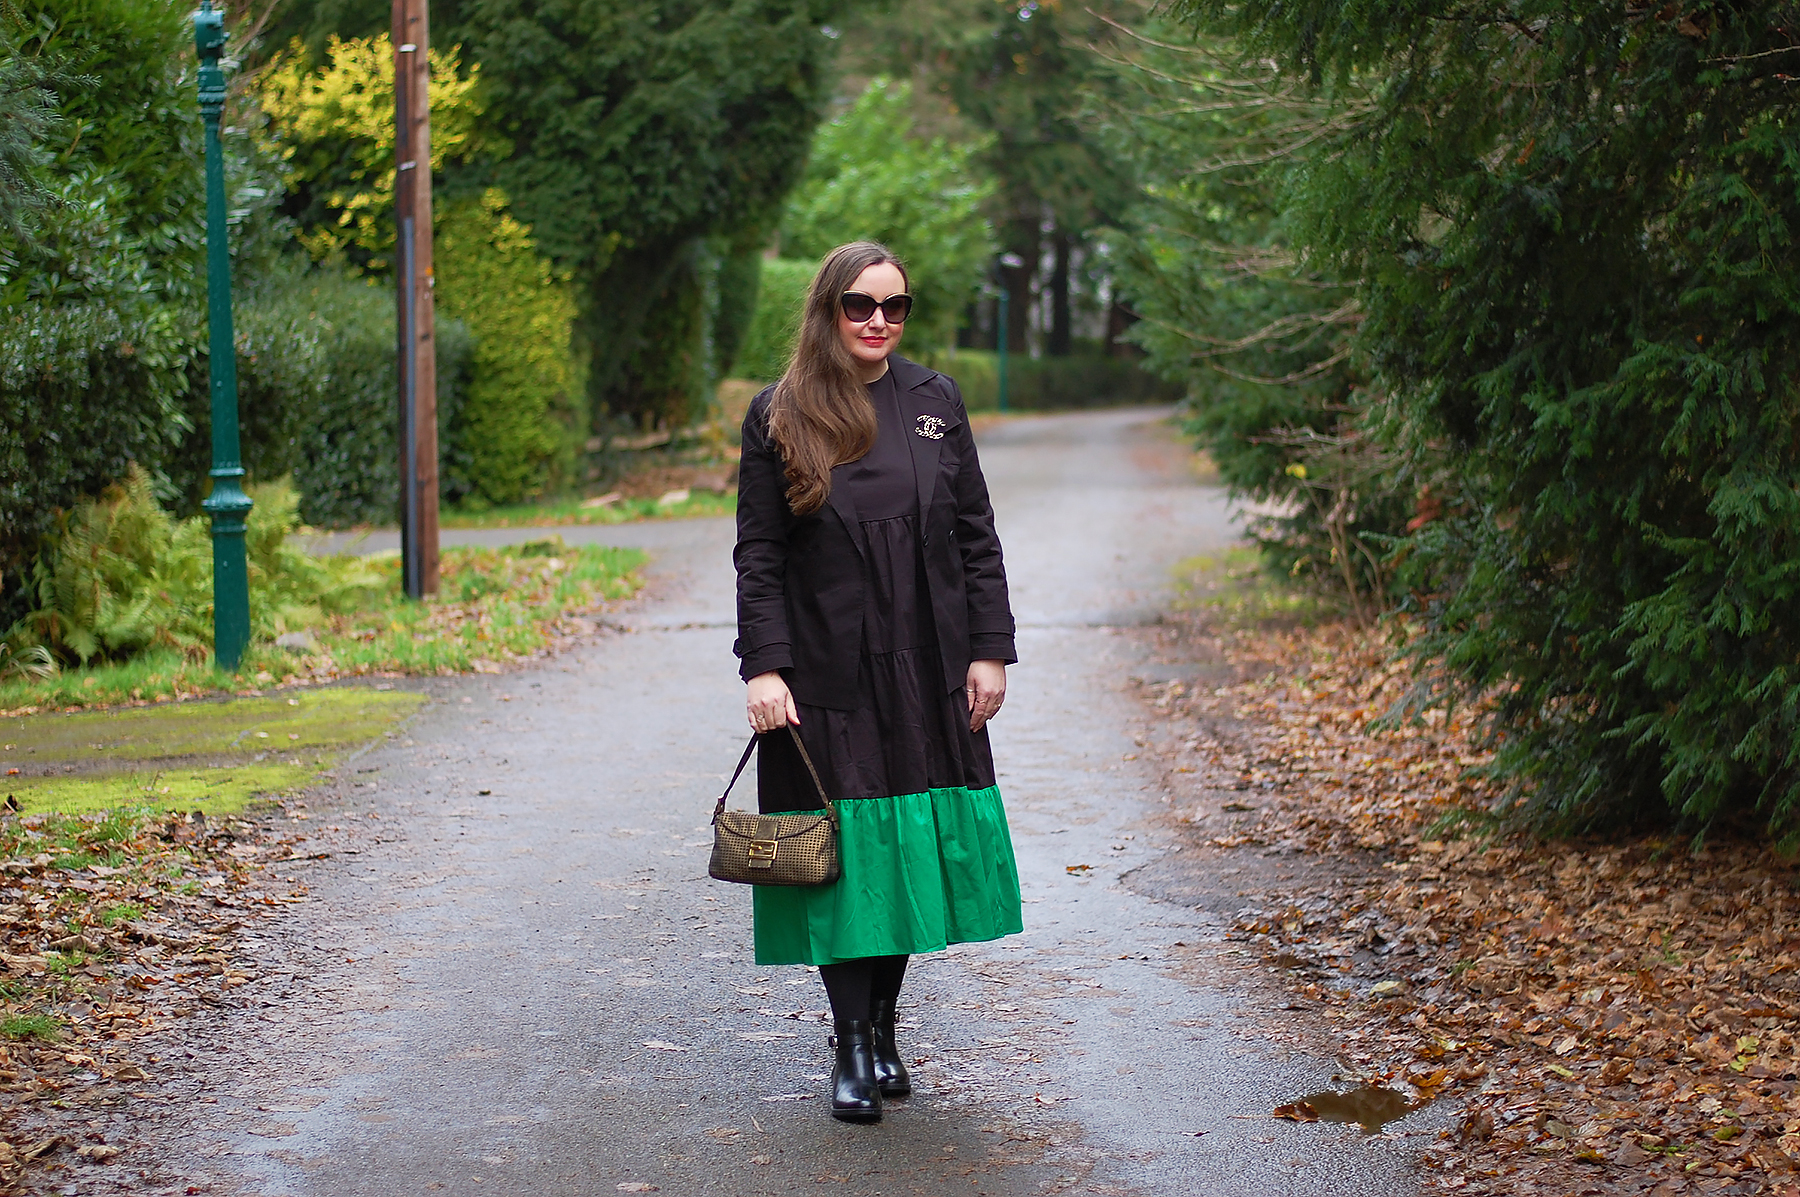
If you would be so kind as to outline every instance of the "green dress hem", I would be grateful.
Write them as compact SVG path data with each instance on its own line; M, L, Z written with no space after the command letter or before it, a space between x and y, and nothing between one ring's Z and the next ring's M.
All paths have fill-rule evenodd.
M826 965L865 957L932 952L954 943L986 941L1022 932L1022 904L1016 864L998 786L974 790L957 786L892 797L839 800L841 877L829 886L755 886L753 892L755 962L760 966L788 964Z

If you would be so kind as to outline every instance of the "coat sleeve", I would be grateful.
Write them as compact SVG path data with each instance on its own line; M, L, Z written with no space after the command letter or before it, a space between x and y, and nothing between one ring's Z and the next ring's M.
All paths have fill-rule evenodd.
M739 474L738 533L734 554L737 577L738 636L734 646L744 681L767 671L793 667L792 641L786 614L785 587L789 538L794 517L787 502L783 462L767 431L768 392L754 400L744 420Z
M961 553L967 597L971 660L999 660L1009 663L1016 662L1015 629L1001 549L989 494L959 389L950 381L960 423L950 434L956 439L961 461L955 480L956 521L955 536Z

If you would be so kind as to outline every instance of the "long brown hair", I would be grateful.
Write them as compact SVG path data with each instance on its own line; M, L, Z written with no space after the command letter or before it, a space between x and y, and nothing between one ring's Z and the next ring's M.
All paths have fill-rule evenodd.
M792 358L772 395L769 408L769 431L783 458L787 500L796 515L818 510L830 496L832 467L861 458L873 447L877 428L876 415L866 386L859 380L856 363L837 333L840 298L867 267L890 262L906 277L905 265L883 245L863 240L841 246L826 254L810 287Z

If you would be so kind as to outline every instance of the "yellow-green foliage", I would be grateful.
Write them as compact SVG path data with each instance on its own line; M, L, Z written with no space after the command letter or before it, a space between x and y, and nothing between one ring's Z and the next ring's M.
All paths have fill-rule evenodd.
M580 377L569 334L577 309L569 279L537 252L530 229L509 215L505 194L492 188L481 197L446 206L439 220L435 250L437 303L444 313L462 318L476 334L468 390L445 449L446 492L452 497L483 506L518 502L535 497L570 475L574 459Z
M118 659L161 647L202 659L210 650L212 631L212 557L207 517L173 520L157 503L149 476L135 464L125 480L69 512L33 569L37 606L10 638L17 646L29 640L84 663L94 658ZM246 532L253 634L266 640L287 630L316 625L331 611L348 608L382 580L365 562L353 558L315 559L285 538L297 525L297 495L285 480L250 489L254 502Z
M300 241L319 259L349 250L371 269L386 270L394 239L392 213L396 167L392 44L387 34L345 41L333 35L323 64L314 71L299 43L273 61L258 83L261 107L271 120L270 132L287 165L286 183L300 192L313 194L315 211L303 218ZM431 166L438 173L447 163L470 161L485 147L476 125L483 110L478 64L462 72L459 47L430 51Z
M574 415L582 381L569 339L576 308L570 282L539 253L529 228L510 216L505 193L491 189L483 195L439 205L434 213L436 298L443 315L465 318L475 337L466 395L447 428L443 465L444 497L481 506L525 501L562 484L572 472L580 420ZM373 272L386 271L393 244L394 142L391 44L386 36L345 41L334 37L323 62L314 66L297 46L275 61L260 82L262 106L288 167L286 182L299 208L300 240L316 258L340 255L354 267ZM433 173L507 148L477 131L484 108L478 66L471 64L464 75L455 48L432 54L431 111Z

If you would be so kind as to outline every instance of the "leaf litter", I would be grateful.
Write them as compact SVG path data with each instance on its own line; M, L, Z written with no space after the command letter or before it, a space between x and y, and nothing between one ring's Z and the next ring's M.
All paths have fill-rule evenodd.
M1623 842L1547 842L1498 830L1496 791L1472 773L1489 758L1475 743L1468 713L1383 725L1411 682L1374 635L1342 626L1222 631L1198 616L1175 617L1183 651L1222 658L1242 680L1214 687L1177 681L1145 688L1174 742L1167 777L1187 831L1206 848L1317 858L1332 865L1288 886L1264 884L1229 933L1284 969L1297 999L1320 1014L1350 1081L1386 1088L1410 1106L1453 1101L1451 1125L1422 1157L1429 1188L1471 1194L1690 1192L1800 1195L1800 930L1794 927L1800 884L1794 865L1757 846L1718 842L1696 853L1685 839L1646 837ZM1282 1117L1323 1117L1316 1094L1273 1112Z
M127 1164L131 1154L79 1121L120 1106L127 1098L155 1100L159 1057L141 1054L137 1040L205 1009L237 1005L236 990L261 980L256 962L236 951L241 928L307 898L307 886L267 871L271 863L307 858L299 836L278 834L254 820L143 810L84 815L8 815L0 819L0 1190L21 1187L29 1174L52 1173L80 1165Z

